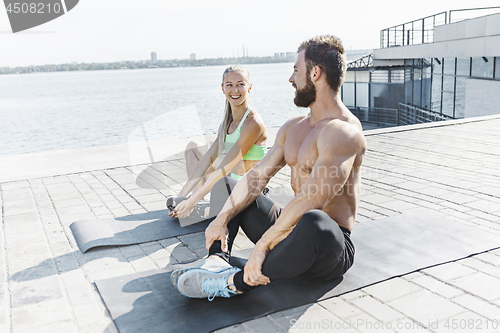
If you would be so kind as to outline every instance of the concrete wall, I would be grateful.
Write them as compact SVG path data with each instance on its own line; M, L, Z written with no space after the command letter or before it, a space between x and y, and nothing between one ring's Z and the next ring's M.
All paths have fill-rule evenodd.
M500 35L500 13L471 19L445 25L435 27L434 32L434 42L440 42L463 39L476 38L489 36Z
M466 82L465 105L465 118L490 115L500 114L500 81L468 78Z
M399 59L455 57L478 57L483 56L487 57L500 56L500 13L436 27L434 30L434 43L404 46L386 48L374 50L373 55L373 64L380 60Z

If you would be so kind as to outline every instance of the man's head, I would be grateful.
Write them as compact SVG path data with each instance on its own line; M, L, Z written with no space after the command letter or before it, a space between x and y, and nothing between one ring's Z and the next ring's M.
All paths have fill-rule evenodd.
M345 53L344 49L339 38L329 35L325 35L321 36L318 36L305 41L300 45L297 52L305 51L304 53L306 66L308 77L311 70L316 66L320 68L322 72L326 74L328 84L333 91L338 92L344 81L346 69L347 67Z

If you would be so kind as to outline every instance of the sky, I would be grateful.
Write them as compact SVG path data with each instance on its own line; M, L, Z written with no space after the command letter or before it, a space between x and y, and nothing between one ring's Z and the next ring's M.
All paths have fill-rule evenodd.
M150 59L152 51L156 52L158 59L186 59L195 52L197 59L242 56L244 49L248 56L271 56L278 52L294 52L302 41L317 35L332 34L340 38L347 50L379 48L380 30L452 9L476 8L499 6L498 0L477 0L473 2L462 0L421 0L403 3L399 0L360 0L346 1L324 0L118 0L80 0L76 7L64 15L44 24L19 33L12 33L6 10L0 6L0 66L21 66L83 62L97 62L134 61Z

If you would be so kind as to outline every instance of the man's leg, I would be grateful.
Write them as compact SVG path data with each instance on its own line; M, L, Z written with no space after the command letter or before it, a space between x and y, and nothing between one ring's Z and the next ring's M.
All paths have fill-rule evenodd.
M232 285L232 279L235 273L240 271L240 269L229 264L230 252L240 225L252 242L256 243L262 235L276 220L281 212L281 208L277 207L273 202L263 195L261 195L253 203L231 220L228 226L229 232L228 243L229 253L222 252L220 241L216 241L211 247L209 253L209 257L203 261L201 268L193 267L177 270L172 273L172 282L182 294L188 297L201 298L208 297L211 301L215 296L224 297L230 297L237 294L236 288ZM229 196L236 182L230 178L223 178L213 186L211 197L211 210L219 212ZM227 281L231 277L231 284Z
M335 279L344 274L353 263L354 248L350 240L350 232L346 229L342 230L327 214L319 210L313 210L304 215L289 236L277 245L267 256L261 271L273 281L277 279L293 277L303 274L323 281ZM178 290L185 296L199 298L208 297L210 301L215 297L231 297L240 293L248 291L254 288L244 283L244 272L238 268L230 267L217 272L204 269L194 269L181 276L179 280Z
M228 241L228 253L222 252L220 240L213 243L209 251L209 255L217 255L229 261L232 246L240 226L245 233L253 243L256 243L267 229L272 226L277 219L282 209L276 206L270 199L261 194L255 201L228 223L229 234ZM236 184L236 180L227 177L218 181L213 187L211 195L210 211L218 214L226 202L232 190Z
M195 269L202 269L215 272L225 270L232 267L229 263L232 246L240 225L242 225L244 231L254 243L258 241L263 233L272 225L279 215L281 209L265 196L261 195L258 199L242 212L228 224L229 233L228 242L228 247L229 251L227 253L222 251L220 241L215 241L210 249L208 258L186 265L172 272L171 279L173 285L177 287L179 279L185 272ZM216 214L220 212L236 183L235 179L227 177L220 180L213 186L211 194L210 211Z
M324 212L320 210L312 210L305 214L287 238L282 241L267 255L262 268L262 273L273 281L278 279L298 276L303 274L323 280L330 280L341 276L352 264L352 258L346 257L346 250L344 233L335 221ZM244 292L253 288L243 281L243 270L234 275L234 284L237 290Z

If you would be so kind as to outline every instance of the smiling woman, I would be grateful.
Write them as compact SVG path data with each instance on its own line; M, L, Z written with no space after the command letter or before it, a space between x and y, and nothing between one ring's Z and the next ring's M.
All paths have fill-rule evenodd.
M259 161L263 158L266 152L267 131L263 121L257 111L250 107L249 96L252 86L248 71L242 66L235 65L229 67L224 71L221 86L226 99L225 104L225 113L223 121L219 128L217 137L213 144L208 148L199 142L191 141L187 146L185 151L186 167L189 179L178 194L179 200L169 199L170 216L183 218L190 217L199 220L209 216L208 204L197 205L211 189L218 180L228 175L234 178L239 179ZM217 169L214 165L215 159L225 154ZM184 200L190 192L192 196Z

